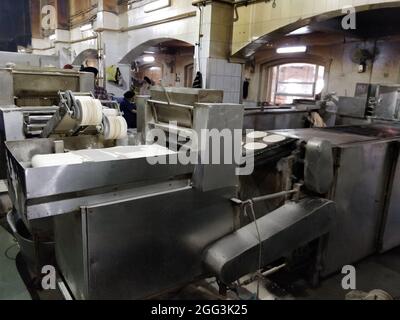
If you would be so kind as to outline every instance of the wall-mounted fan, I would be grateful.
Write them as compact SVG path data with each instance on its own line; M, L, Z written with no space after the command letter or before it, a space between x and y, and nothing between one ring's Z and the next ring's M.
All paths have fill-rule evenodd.
M352 59L354 63L358 64L359 68L359 72L361 73L365 72L367 68L367 64L369 61L372 62L374 61L377 53L376 52L374 53L368 50L369 49L364 49L358 48L358 50L357 48L353 54Z

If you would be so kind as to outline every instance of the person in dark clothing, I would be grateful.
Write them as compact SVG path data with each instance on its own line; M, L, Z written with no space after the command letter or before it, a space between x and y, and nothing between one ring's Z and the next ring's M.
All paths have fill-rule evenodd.
M201 72L197 72L196 77L193 83L193 88L200 88L200 90L203 86L203 79L202 74Z
M145 75L144 80L145 82L151 86L155 84L154 83L151 79L146 76Z
M124 117L128 125L128 128L132 129L136 129L137 127L137 112L136 105L134 102L135 93L131 91L129 91L124 94L124 98L120 104L120 108L124 115Z

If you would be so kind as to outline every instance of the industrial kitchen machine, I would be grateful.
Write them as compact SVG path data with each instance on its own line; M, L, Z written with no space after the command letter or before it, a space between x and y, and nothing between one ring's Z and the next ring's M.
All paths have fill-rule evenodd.
M60 98L58 94L59 91L92 92L94 88L94 81L93 74L53 68L23 67L25 68L6 68L0 69L0 179L7 179L4 141L19 141L29 138L40 137L43 129L59 108Z
M9 187L15 210L28 227L38 221L49 218L54 224L54 233L56 264L60 274L74 299L139 299L150 298L200 279L215 276L220 280L220 285L228 288L238 279L264 268L302 248L317 243L314 264L316 273L321 250L334 221L335 207L333 202L315 195L314 191L325 191L327 182L309 174L301 181L294 183L287 176L280 192L248 201L241 196L246 188L237 176L238 168L243 167L255 155L242 150L242 139L231 141L231 150L240 150L240 161L211 164L206 162L184 163L176 159L188 157L195 160L204 148L210 151L210 157L222 150L214 147L212 139L194 142L193 136L202 136L201 131L208 129L232 132L243 129L243 105L222 104L223 92L198 89L154 88L150 97L138 97L139 132L142 136L142 145L132 145L122 136L106 136L107 118L112 111L103 106L102 117L93 114L89 119L95 119L92 126L82 125L81 104L75 101L89 101L82 104L93 106L92 98L69 92L61 92L61 103L58 112L42 131L42 138L6 142ZM319 167L327 167L326 174L330 179L332 159L330 144L315 140L305 154L311 159L322 158ZM279 154L290 158L297 140L290 138L273 147L274 162ZM248 205L266 202L277 198L281 204L267 211L250 213ZM167 139L161 143L162 132ZM285 153L275 152L285 147Z

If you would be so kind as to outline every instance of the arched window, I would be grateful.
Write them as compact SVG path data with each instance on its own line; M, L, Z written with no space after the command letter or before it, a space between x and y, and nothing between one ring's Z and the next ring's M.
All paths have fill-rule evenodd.
M287 63L271 66L267 66L262 73L263 75L261 91L262 95L261 99L265 102L275 105L288 104L292 103L296 99L313 99L324 90L325 82L325 67L321 65L309 63L296 62L294 63Z

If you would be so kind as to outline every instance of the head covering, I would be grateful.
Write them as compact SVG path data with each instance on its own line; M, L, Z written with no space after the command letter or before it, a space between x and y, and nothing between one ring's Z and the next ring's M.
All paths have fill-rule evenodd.
M135 97L135 93L132 91L128 91L124 94L124 98L128 99L129 100Z
M74 69L74 67L70 64L66 64L63 68L63 69L70 70Z
M99 72L97 68L91 67L84 67L86 68L82 68L81 71L84 72L94 73L94 74L96 78Z

